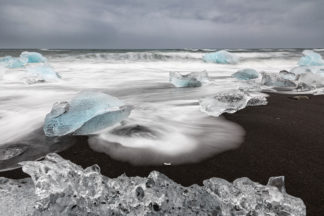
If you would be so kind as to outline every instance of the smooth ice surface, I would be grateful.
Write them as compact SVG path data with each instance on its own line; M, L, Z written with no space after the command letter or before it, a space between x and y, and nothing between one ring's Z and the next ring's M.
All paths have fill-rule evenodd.
M31 77L30 76L30 81L31 83L42 82L54 82L60 80L60 75L54 71L52 67L46 65L42 65L44 66L31 67L27 69L27 73L30 73Z
M232 74L232 76L240 80L248 80L255 79L259 77L259 73L255 70L254 69L250 69L246 68L248 69L243 69L236 72L237 73Z
M83 169L79 166L62 158L56 154L48 154L43 161L36 161L22 162L23 171L30 175L34 184L33 188L30 179L14 180L0 178L0 211L6 215L60 215L64 216L72 215L173 215L283 215L306 216L306 208L302 200L287 194L284 188L284 177L273 177L269 179L268 185L262 185L247 178L240 178L231 183L223 179L217 178L208 179L203 182L203 186L193 185L189 187L185 187L176 183L161 173L154 171L150 173L148 177L128 177L124 175L113 179L100 175L100 168L96 165Z
M20 58L27 59L27 62L30 63L37 63L46 62L47 60L46 58L39 53L35 52L31 52L25 51L21 53Z
M169 81L176 87L200 87L204 82L208 82L208 73L205 71L201 72L194 72L184 75L183 75L178 72L170 72L169 75Z
M92 134L104 129L117 123L128 117L131 111L131 107L126 105L121 101L115 97L105 94L97 92L86 91L78 94L69 102L59 102L54 104L50 113L46 115L44 126L43 128L46 136L61 136L73 133L75 135L81 135Z
M297 63L301 66L320 66L324 65L324 60L323 60L321 55L320 54L315 52L311 50L304 50L303 53L304 56L300 58L299 62Z
M209 62L221 64L237 64L239 61L239 57L236 56L236 55L229 52L225 50L221 50L216 52L210 53L208 53L203 56L203 60L206 62Z
M232 90L220 92L214 96L210 97L206 97L199 100L200 107L201 111L206 113L209 115L217 117L224 113L233 113L246 107L247 106L252 106L265 105L267 104L266 95L259 93L250 93L239 90Z

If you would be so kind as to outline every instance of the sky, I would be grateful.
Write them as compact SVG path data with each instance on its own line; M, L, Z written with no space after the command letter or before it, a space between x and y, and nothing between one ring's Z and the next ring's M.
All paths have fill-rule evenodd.
M119 49L172 48L324 48L324 0L187 0L0 0L0 48L104 48Z

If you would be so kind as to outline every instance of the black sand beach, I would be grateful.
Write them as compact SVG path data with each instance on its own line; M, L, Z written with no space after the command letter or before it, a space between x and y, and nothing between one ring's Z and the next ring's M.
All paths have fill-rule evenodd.
M154 166L136 167L129 164L110 159L106 154L94 152L88 147L87 137L78 137L78 144L59 154L65 158L84 167L96 164L100 165L102 174L111 177L116 177L124 173L130 176L146 176L153 170L158 170L182 185L201 184L204 179L218 177L231 181L240 177L248 177L254 181L266 184L269 177L274 176L284 175L286 179L286 188L288 193L303 199L307 208L307 215L322 215L324 211L324 135L322 131L324 127L324 96L307 96L311 99L293 100L291 95L270 94L268 106L249 107L234 114L226 114L226 118L241 125L246 131L245 141L238 149L220 154L199 163L176 166ZM11 178L22 178L28 176L22 173L21 169L11 171L1 172L0 176Z

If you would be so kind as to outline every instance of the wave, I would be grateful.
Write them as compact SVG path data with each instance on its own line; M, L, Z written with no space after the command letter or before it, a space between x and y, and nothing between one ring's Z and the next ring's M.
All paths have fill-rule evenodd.
M109 61L111 62L116 61L131 61L131 62L135 61L139 62L152 61L202 61L202 57L204 53L194 52L158 52L153 51L149 52L107 52L81 53L75 53L72 57L70 53L58 54L52 57L57 58L70 58L77 61L82 60L86 60L91 59Z

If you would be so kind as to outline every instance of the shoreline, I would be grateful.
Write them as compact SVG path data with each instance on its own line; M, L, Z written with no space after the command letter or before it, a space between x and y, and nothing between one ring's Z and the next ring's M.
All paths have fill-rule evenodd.
M84 167L96 164L100 166L102 174L112 178L116 177L124 173L129 176L147 176L151 171L156 170L163 173L176 182L186 186L194 184L201 184L205 178L217 177L232 181L237 178L246 177L265 185L269 177L285 175L286 187L288 193L303 200L307 209L307 215L320 215L324 210L324 137L320 129L324 127L324 120L320 117L324 115L324 96L306 95L311 99L293 100L290 95L267 93L269 103L265 106L248 107L233 114L222 115L228 120L237 123L244 128L246 132L245 139L239 148L213 156L198 163L173 166L134 166L128 163L114 160L105 154L92 151L89 147L86 136L76 138L77 144L59 154L64 158ZM28 177L27 174L22 173L21 169L17 169L0 173L1 176L14 179Z

